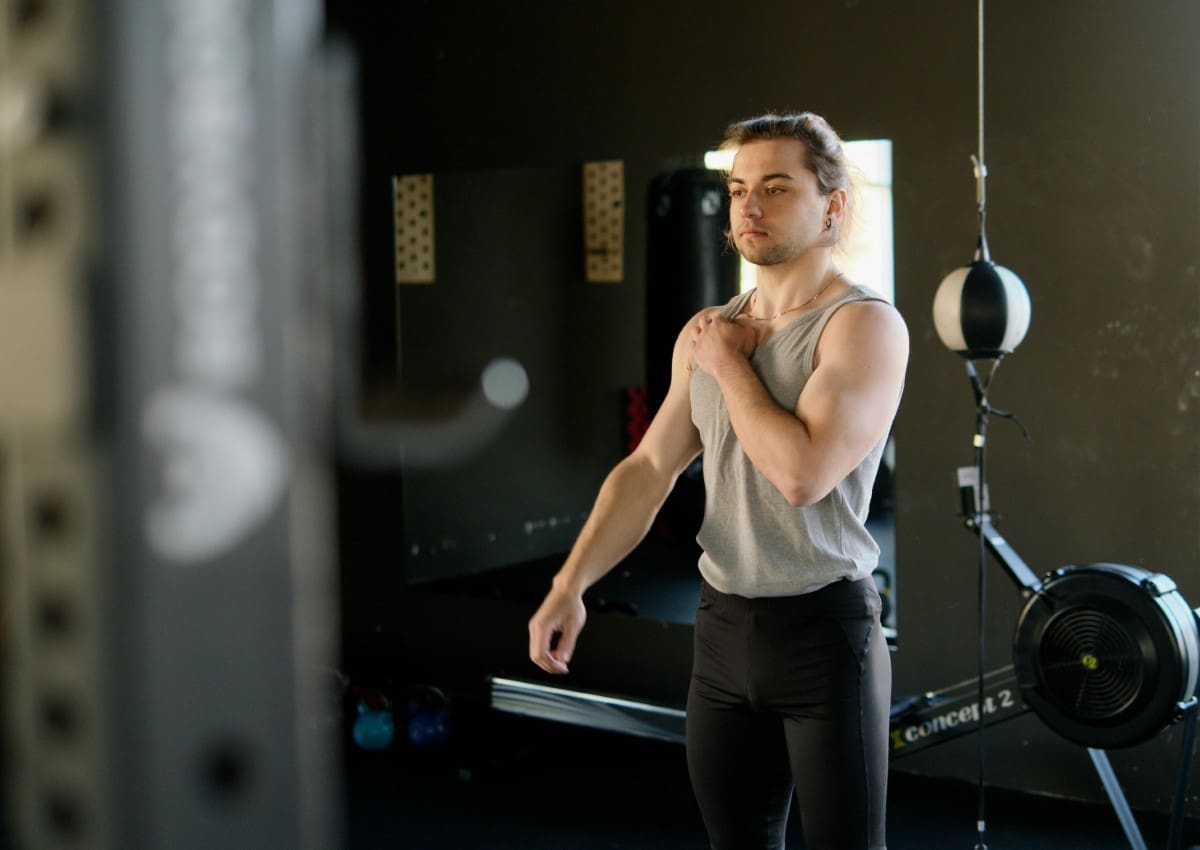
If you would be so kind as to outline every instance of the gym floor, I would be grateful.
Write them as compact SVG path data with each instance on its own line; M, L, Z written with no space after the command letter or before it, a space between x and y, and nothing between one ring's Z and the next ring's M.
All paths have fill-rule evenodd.
M381 752L346 751L348 850L631 850L700 850L707 846L701 820L691 794L682 746L491 712L472 720L470 733L451 735L452 744L437 752L418 751L398 743ZM1111 807L990 789L986 790L987 845L994 850L1127 850L1130 846ZM978 791L972 783L924 777L893 771L889 784L888 850L973 849ZM1167 847L1168 817L1137 812L1137 821L1149 848ZM788 848L805 848L796 816L789 823ZM1183 847L1200 843L1200 824L1187 821Z

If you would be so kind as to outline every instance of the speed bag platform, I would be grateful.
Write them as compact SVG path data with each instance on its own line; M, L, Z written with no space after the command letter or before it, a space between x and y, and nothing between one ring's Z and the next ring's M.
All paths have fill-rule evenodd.
M1169 577L1127 565L1098 563L1081 567L1065 566L1051 573L1041 590L1030 598L1020 615L1014 638L1014 663L1018 684L1028 705L1047 726L1067 739L1090 748L1109 749L1133 746L1152 738L1180 718L1184 703L1195 695L1200 657L1200 632L1196 617Z

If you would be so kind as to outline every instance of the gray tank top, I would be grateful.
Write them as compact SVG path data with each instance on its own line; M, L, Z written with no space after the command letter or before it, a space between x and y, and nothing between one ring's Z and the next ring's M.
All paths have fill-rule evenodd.
M697 367L690 377L691 414L703 444L702 464L706 491L705 515L697 539L703 550L698 565L704 580L721 592L748 597L793 595L811 592L840 579L856 580L869 576L877 564L880 549L865 527L872 487L886 440L886 434L864 460L823 499L812 505L793 508L771 482L756 469L743 452L732 429L728 412L716 380ZM779 330L752 354L750 363L775 402L791 412L813 371L814 352L825 325L838 308L850 302L883 299L864 287L854 286L824 308L803 315ZM749 292L733 298L721 311L728 319L740 314L750 296Z

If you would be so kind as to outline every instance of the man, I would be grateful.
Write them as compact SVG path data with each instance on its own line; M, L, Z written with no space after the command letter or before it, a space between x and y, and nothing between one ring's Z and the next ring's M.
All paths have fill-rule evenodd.
M850 208L851 186L840 140L823 118L805 113L761 116L731 125L724 146L737 150L729 177L731 242L757 269L757 287L723 306L702 311L685 325L675 343L670 391L640 445L606 477L588 521L530 624L530 658L549 673L565 674L586 616L581 595L642 540L680 472L702 451L707 503L700 533L702 589L686 725L688 768L713 849L781 848L793 788L809 850L882 850L884 844L890 661L879 621L880 602L871 577L879 551L864 526L874 474L900 399L908 353L907 331L897 311L869 290L851 283L836 268L832 255Z

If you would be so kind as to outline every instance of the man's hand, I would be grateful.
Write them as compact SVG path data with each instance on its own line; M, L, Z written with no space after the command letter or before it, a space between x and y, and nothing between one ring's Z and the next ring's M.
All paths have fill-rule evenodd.
M692 330L691 348L693 362L712 375L724 364L733 359L744 359L749 357L757 346L757 334L753 328L724 318L716 311L710 311L695 320Z
M576 642L586 620L586 611L581 596L560 590L556 586L550 592L529 622L530 646L530 658L540 668L552 674L566 674ZM552 643L557 635L557 643Z

